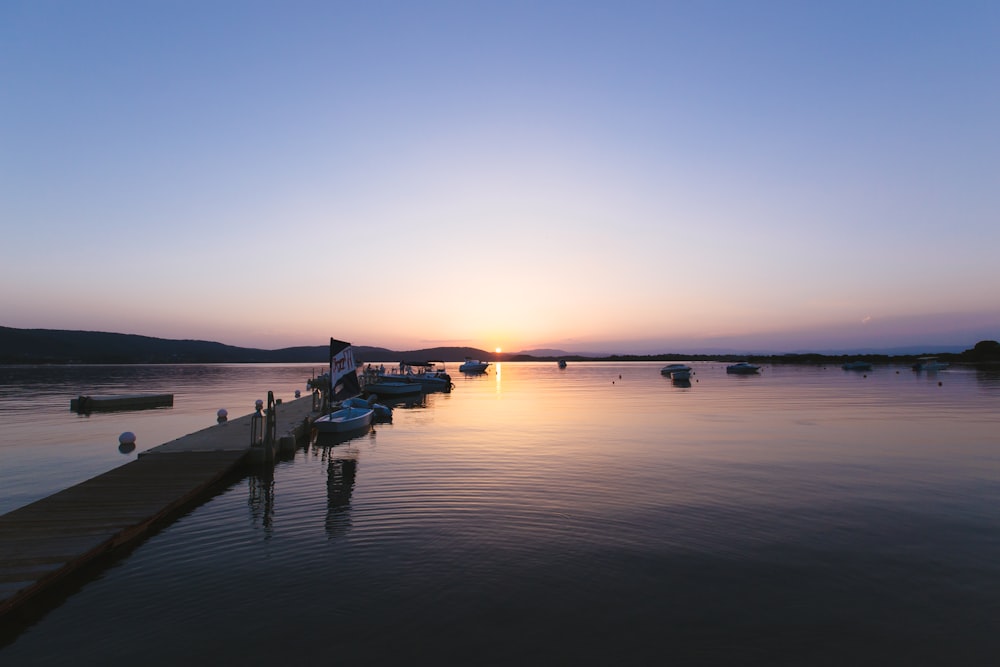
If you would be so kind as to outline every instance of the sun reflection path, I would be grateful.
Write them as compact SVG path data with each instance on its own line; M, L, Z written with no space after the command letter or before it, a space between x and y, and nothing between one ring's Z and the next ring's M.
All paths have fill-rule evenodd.
M502 366L501 362L497 362L494 368L495 372L495 376L496 392L498 395L502 393L501 377L502 375Z

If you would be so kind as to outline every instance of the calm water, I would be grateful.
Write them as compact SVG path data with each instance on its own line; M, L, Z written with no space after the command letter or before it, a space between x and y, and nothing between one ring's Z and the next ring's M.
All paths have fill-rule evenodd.
M256 470L145 542L0 650L2 664L208 664L669 664L995 664L1000 638L1000 375L956 367L931 376L888 366L863 374L828 368L766 366L759 377L727 376L723 364L698 364L690 388L675 387L659 374L660 363L572 363L562 371L555 364L503 363L484 377L455 377L456 389L395 413L394 421L347 443L310 443L273 468ZM2 512L134 458L117 452L118 433L136 431L141 450L213 424L219 407L243 415L270 389L281 399L304 387L315 366L220 366L9 369L0 385ZM110 393L172 390L174 409L78 417L68 411L69 398L83 392Z

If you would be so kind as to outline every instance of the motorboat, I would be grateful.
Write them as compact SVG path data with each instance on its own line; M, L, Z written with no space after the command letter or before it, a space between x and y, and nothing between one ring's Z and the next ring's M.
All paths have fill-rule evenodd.
M371 424L375 410L371 408L363 408L347 405L328 414L318 417L313 423L313 427L320 433L343 433L365 428Z
M673 379L682 379L679 377L675 378L674 374L682 375L687 372L687 377L683 379L689 379L692 370L690 366L680 363L673 363L665 366L661 369L661 374L672 378Z
M920 357L916 363L911 367L915 371L925 371L932 372L949 367L949 363L937 361L937 357L928 356L926 357Z
M727 373L732 374L738 374L742 375L757 374L761 367L745 361L741 361L734 364L726 366Z
M845 370L867 371L872 369L872 364L868 362L860 361L854 361L842 364L842 369Z
M489 362L482 361L466 357L466 361L459 366L459 371L464 373L473 374L480 374L486 372L490 364Z
M407 396L419 394L423 391L423 386L418 382L409 382L386 380L366 383L364 390L368 395L376 395L384 397L391 396Z
M398 375L387 375L382 377L389 379L420 383L427 390L437 390L450 391L452 387L451 376L444 370L444 362L436 361L428 361L426 362L411 362L400 365L405 369Z

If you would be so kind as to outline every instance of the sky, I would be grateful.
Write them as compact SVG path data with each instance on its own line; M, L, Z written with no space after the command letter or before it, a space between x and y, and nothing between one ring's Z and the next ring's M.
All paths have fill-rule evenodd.
M1000 2L607 1L304 2L6 0L0 4L0 326L106 331L271 349L325 343L330 338L399 350L458 345L510 352L542 348L613 353L800 351L965 347L1000 336Z

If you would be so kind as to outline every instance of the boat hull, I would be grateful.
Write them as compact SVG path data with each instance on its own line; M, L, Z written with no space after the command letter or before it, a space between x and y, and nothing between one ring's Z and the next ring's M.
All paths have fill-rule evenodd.
M759 366L751 364L735 364L726 367L726 369L728 374L746 375L757 374L760 370Z
M365 390L367 394L375 394L379 396L405 396L418 394L422 392L423 388L421 384L413 382L377 382L366 385Z

